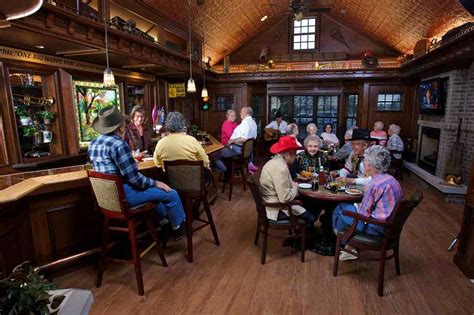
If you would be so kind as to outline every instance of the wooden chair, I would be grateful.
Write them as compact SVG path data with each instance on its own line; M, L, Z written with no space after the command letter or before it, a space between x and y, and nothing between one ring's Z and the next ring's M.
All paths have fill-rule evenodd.
M267 245L267 239L269 236L273 237L288 238L288 236L279 236L269 235L269 230L289 231L292 235L289 238L301 239L301 260L303 263L305 259L306 241L306 229L305 222L296 218L292 212L291 205L301 205L300 201L294 201L291 203L284 204L276 203L266 203L263 199L260 190L259 178L260 172L255 173L247 178L247 183L252 193L252 195L256 205L257 215L257 226L255 240L255 245L258 245L259 235L263 234L263 243L261 261L261 265L265 264ZM288 209L290 219L278 221L269 220L266 215L266 206L273 207L277 207L281 209Z
M341 247L341 243L351 246L359 250L359 255L362 250L379 252L379 258L366 258L369 260L379 260L378 287L378 295L383 296L384 275L385 261L394 258L395 262L396 274L400 276L399 253L399 247L401 232L406 221L414 208L418 206L423 199L423 193L417 190L409 200L403 200L396 208L387 220L379 220L361 215L357 213L346 211L343 212L344 215L354 218L354 222L348 230L338 233L336 243L336 248L334 262L333 276L337 276L340 250L353 254L355 254ZM359 221L372 224L383 226L385 227L385 235L382 237L374 236L356 231L356 226ZM391 255L387 256L387 251L392 251Z
M192 237L194 232L208 225L210 225L216 245L220 245L216 228L213 219L208 199L208 193L204 181L204 172L203 161L176 160L177 161L164 161L164 167L168 182L179 194L183 202L183 205L186 212L187 241L188 255L188 261L193 263L193 246ZM208 220L206 221L199 218L193 219L193 205L198 207L202 201ZM193 229L193 220L205 223Z
M253 139L247 139L242 145L242 153L238 156L231 158L230 170L228 178L224 178L223 183L222 193L225 193L226 184L229 183L229 195L228 200L231 201L232 196L233 186L235 183L242 182L243 184L244 191L246 191L246 182L245 178L248 172L248 161L250 157L252 151L253 143ZM238 170L238 175L236 174Z
M390 150L389 149L391 157L391 161L389 173L398 179L403 180L403 169L404 151ZM398 159L394 158L394 154L400 154L402 158Z
M122 182L119 176L92 171L87 171L88 176L98 207L104 215L103 230L102 249L99 261L97 287L101 286L105 261L107 260L130 263L134 265L139 295L144 295L143 277L141 267L141 257L155 245L162 263L166 267L167 263L153 224L152 212L157 204L150 202L133 207L129 207L125 199L125 195ZM114 259L107 257L110 243L110 231L123 233L127 233L130 242L131 260ZM147 228L154 242L143 252L139 254L137 240L137 225L143 221L146 222ZM116 225L110 221L120 223ZM124 228L124 222L127 222Z

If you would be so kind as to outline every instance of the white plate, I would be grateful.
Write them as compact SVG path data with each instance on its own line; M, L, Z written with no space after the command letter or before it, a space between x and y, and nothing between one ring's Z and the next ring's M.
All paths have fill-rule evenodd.
M357 189L349 189L345 191L347 194L352 195L359 195L363 194L363 192Z
M153 161L153 157L146 157L142 159L144 160L142 161Z
M299 188L306 189L311 189L312 187L312 185L308 183L299 183Z

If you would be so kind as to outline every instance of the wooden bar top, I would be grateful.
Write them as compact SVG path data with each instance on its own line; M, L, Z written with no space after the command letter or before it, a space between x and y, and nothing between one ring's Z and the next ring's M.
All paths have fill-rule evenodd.
M44 189L47 186L57 185L63 183L75 181L86 180L87 176L86 169L92 169L92 165L79 165L77 166L58 168L53 169L0 176L0 204L16 201L28 195L33 194L40 189ZM217 151L224 147L218 140L211 136L210 137L211 143L207 145L203 145L206 155ZM138 164L139 170L146 170L156 168L153 161L143 161Z

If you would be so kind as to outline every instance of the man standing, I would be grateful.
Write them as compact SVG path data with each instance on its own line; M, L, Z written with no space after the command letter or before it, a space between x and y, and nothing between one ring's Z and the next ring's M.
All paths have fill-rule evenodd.
M93 140L89 146L88 152L91 160L93 162L94 170L103 173L120 175L123 181L123 186L127 203L132 207L148 202L158 202L155 211L160 218L168 217L174 231L174 238L178 239L185 235L185 230L183 222L185 219L185 213L180 199L177 192L164 183L146 177L139 172L137 164L133 158L131 149L123 139L125 131L127 116L120 113L115 106L111 106L102 109L94 120L92 125L94 130L100 133L99 137Z

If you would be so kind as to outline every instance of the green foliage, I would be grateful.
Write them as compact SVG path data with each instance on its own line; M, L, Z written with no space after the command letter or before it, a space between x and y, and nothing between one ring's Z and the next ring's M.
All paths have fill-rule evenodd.
M55 113L51 112L52 111L44 110L46 111L42 111L38 112L38 116L43 119L46 119L53 120L55 116Z
M54 289L53 284L43 279L38 273L34 271L29 262L26 262L16 267L15 267L12 273L9 277L0 280L0 314L50 314L48 307L50 295L46 291Z
M15 111L17 116L21 119L21 118L25 118L30 117L30 115L25 106L16 106Z
M29 125L25 126L22 126L23 130L23 135L24 137L28 137L36 135L39 133L39 128L34 125Z

